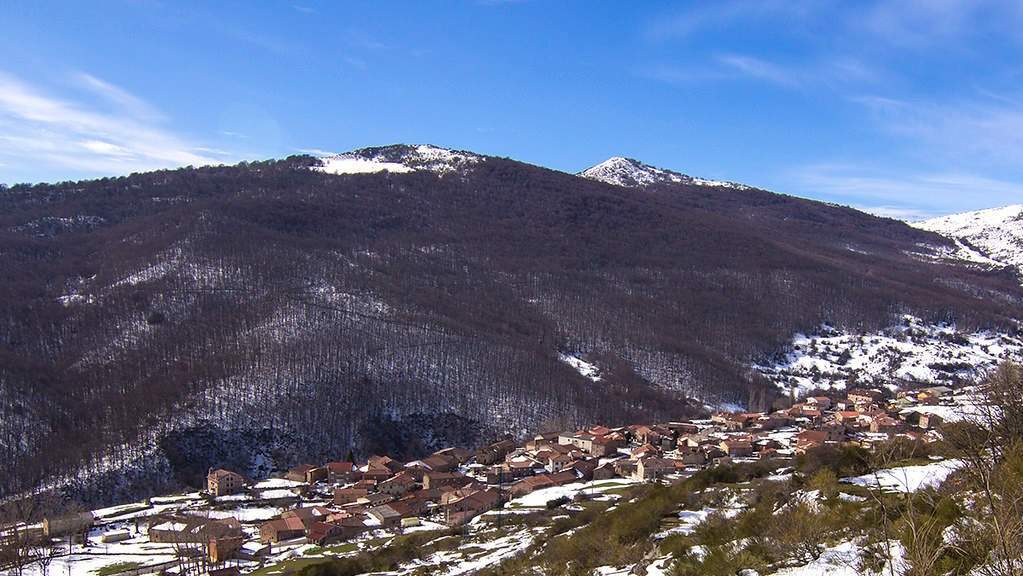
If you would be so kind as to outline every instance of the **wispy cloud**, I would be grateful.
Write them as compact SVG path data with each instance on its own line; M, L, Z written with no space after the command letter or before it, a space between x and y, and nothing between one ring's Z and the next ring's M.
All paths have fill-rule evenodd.
M853 207L864 212L878 216L909 222L917 222L937 217L946 214L909 207L886 205L853 205Z
M72 74L74 83L98 95L121 109L126 113L134 117L154 121L166 120L164 116L147 103L121 88L94 76L83 72Z
M753 23L782 33L799 34L820 39L821 30L826 30L828 43L839 41L862 44L869 41L868 50L877 44L908 49L931 47L939 43L946 49L949 42L960 42L968 38L986 34L1017 31L1023 18L1023 6L1016 0L878 0L850 3L833 0L808 0L797 2L786 0L720 0L715 2L695 2L651 21L645 31L646 38L655 41L678 40L704 33L718 32Z
M886 76L883 72L876 70L859 60L850 57L822 59L810 62L792 63L781 63L757 56L737 53L725 53L713 56L710 62L682 65L659 64L642 68L637 72L641 77L672 84L685 84L747 80L761 82L785 89L826 88L843 92L851 86L873 86Z
M1017 165L1023 161L1023 99L981 92L973 97L945 101L913 100L876 96L855 97L854 101L864 105L871 113L879 128L909 140L926 154L960 162L968 161L986 165Z
M668 84L682 85L725 80L734 77L718 67L668 64L653 64L639 67L636 71L636 76Z
M847 19L851 29L870 37L873 41L908 50L928 49L939 46L944 50L955 49L971 49L969 40L1007 33L1020 38L1018 31L1023 18L1023 6L1016 0L880 0L856 12L857 17Z
M526 3L530 0L475 0L475 4L483 6L497 6Z
M296 151L302 154L313 156L331 156L338 153L316 148L300 148L296 150Z
M901 213L905 218L919 219L977 208L979 204L990 207L1008 204L1023 197L1023 185L970 173L956 172L924 172L897 174L869 167L844 164L820 164L806 166L793 171L792 177L800 188L801 193L825 198L872 212L893 217Z
M210 151L190 142L167 129L160 114L142 100L114 85L87 74L75 74L70 79L71 83L101 96L107 106L90 105L81 96L77 99L55 97L10 75L0 72L0 160L12 165L25 163L70 169L77 172L92 174L122 174L136 171L178 166L215 164L234 159L226 153Z
M798 70L777 65L771 62L755 57L737 54L725 54L717 57L718 62L728 68L748 77L787 87L794 87L799 85L803 82L804 74Z
M342 59L345 63L354 68L360 70L367 70L369 67L368 63L363 59L355 56L347 55L342 57Z
M710 31L728 27L740 22L767 18L784 17L788 19L801 18L813 13L821 2L808 0L803 2L793 2L785 0L762 0L755 2L740 0L722 0L714 2L691 3L687 8L666 16L662 16L651 22L646 31L647 38L658 41L684 38L702 31Z

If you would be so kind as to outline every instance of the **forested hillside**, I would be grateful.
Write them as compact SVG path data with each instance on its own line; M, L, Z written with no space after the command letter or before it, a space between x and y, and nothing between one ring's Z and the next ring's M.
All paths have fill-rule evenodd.
M523 433L549 425L680 417L711 403L768 403L776 389L749 368L758 360L778 352L794 334L826 323L853 331L880 329L905 312L927 320L1016 332L1022 292L1014 274L960 266L935 259L951 242L931 233L848 209L756 190L677 183L625 188L503 159L482 157L459 170L332 174L309 169L319 161L305 156L279 161L157 172L100 180L5 188L0 193L0 456L0 495L66 477L96 500L146 490L193 482L211 465L229 463L254 474L300 460L382 451L402 456L449 444L471 445L503 433ZM577 357L599 368L599 381L573 368L564 358Z

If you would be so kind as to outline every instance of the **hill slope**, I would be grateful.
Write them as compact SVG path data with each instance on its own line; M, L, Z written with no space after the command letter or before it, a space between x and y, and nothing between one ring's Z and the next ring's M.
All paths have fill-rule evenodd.
M1014 266L1019 270L1023 270L1023 205L1011 205L1004 207L958 214L933 219L912 224L919 228L941 234L955 240L957 249L954 255L964 260L997 267Z
M362 451L408 456L445 444L471 445L503 432L524 433L547 425L682 416L703 403L765 404L776 391L750 367L787 347L793 334L826 324L857 331L882 329L909 312L925 321L956 321L960 327L1015 331L1022 291L1014 276L939 260L954 244L935 234L847 209L744 187L705 186L689 180L626 188L507 160L426 147L396 146L361 150L323 161L309 157L218 167L164 171L100 180L9 188L0 197L0 459L19 463L0 472L0 493L65 476L106 499L111 486L136 494L194 481L213 464L253 471Z

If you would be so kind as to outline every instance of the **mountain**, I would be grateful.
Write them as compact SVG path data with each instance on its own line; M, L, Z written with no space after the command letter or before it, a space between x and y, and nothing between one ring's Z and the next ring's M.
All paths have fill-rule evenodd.
M860 334L886 330L910 314L923 325L954 325L956 331L1017 334L1023 290L1013 274L940 258L957 245L943 236L846 208L739 186L716 186L696 179L666 180L629 188L501 158L428 146L395 145L332 155L151 172L124 177L0 188L0 461L16 464L0 469L0 496L37 485L67 485L79 499L106 501L196 484L210 466L228 465L256 476L296 463L378 452L408 458L445 445L475 445L506 433L524 435L542 428L679 418L719 404L765 407L780 393L770 371L757 370L792 349L794 336L828 327Z
M914 223L916 227L943 235L950 238L955 242L956 248L951 256L967 261L994 267L1013 266L1023 272L1023 205L1011 205L1004 207L956 214Z
M697 178L669 170L654 167L643 163L637 160L616 156L580 172L579 176L589 179L619 186L629 187L648 186L658 184L683 184L741 189L748 189L749 187L741 184Z

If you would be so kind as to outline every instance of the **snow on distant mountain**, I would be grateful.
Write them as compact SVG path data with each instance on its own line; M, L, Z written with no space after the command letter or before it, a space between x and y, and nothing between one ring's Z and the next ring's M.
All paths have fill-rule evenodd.
M1015 266L1023 271L1023 205L1011 205L1006 207L963 213L912 223L916 227L943 235L953 240L956 244L956 250L949 257L994 267Z
M394 145L390 146L363 148L349 152L321 157L321 165L313 168L320 171L335 174L350 174L387 172L402 173L417 171L429 171L441 174L461 171L479 162L483 157L474 153L450 150L430 145Z
M853 334L824 325L814 334L796 334L789 352L774 362L753 367L783 389L795 388L801 393L818 388L844 388L851 380L861 385L875 385L896 388L903 383L949 383L959 379L974 379L1006 359L1023 360L1023 339L993 332L964 333L947 324L928 324L915 317L906 314L901 325L873 334Z
M724 187L738 189L748 189L748 186L731 182L704 179L690 176L669 170L654 167L633 159L621 157L613 157L601 163L582 171L578 175L582 177L615 185L627 187L640 187L658 184L668 184L673 183L708 186Z

